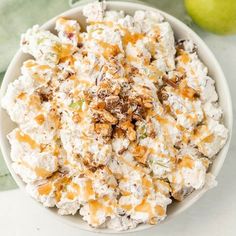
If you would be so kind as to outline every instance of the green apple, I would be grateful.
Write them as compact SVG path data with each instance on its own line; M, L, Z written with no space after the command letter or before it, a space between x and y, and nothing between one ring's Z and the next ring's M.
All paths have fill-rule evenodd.
M185 0L185 6L189 15L192 17L193 21L201 27L205 29L213 32L219 34L232 34L236 33L236 0Z

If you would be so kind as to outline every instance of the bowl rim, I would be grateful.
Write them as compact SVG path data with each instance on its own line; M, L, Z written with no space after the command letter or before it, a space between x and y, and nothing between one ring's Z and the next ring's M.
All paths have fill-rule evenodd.
M201 43L201 47L205 50L209 57L211 61L213 61L217 68L219 73L220 73L219 77L223 78L224 88L227 92L226 97L229 111L228 118L228 122L229 136L227 141L223 148L224 152L222 156L221 155L221 160L214 172L214 175L217 176L219 172L222 167L224 162L227 155L230 144L232 134L233 126L233 116L232 101L230 92L228 84L220 65L214 55L202 39L190 28L184 23L180 20L173 16L155 7L138 2L112 1L107 1L106 5L108 9L113 7L118 8L120 7L135 8L142 10L156 11L162 14L168 22L173 20L184 31L188 33L189 37L196 40ZM90 232L99 233L106 233L119 234L126 233L137 232L152 228L158 225L152 225L144 224L133 229L122 231L118 231L107 229L97 229L79 223L72 222L72 221L60 216L49 208L43 207L46 210L51 214L57 217L60 221L77 228L83 230ZM27 193L25 189L25 184L21 179L13 170L11 166L12 160L11 162L10 154L4 144L4 139L7 139L2 133L2 117L3 109L1 106L0 111L0 146L4 160L13 178L19 187L28 197L32 201L38 203L42 208L42 204L35 200L30 197ZM7 69L4 77L2 81L0 93L0 101L4 94L9 83L10 75L20 57L24 54L20 48L14 56L9 65ZM63 16L69 17L72 15L82 11L83 7L90 3L85 2L75 7L57 15L46 22L39 27L43 29L47 29L54 25L57 18ZM171 220L178 215L187 209L192 205L204 195L208 189L207 187L203 187L203 188L199 190L194 190L198 192L188 203L181 207L178 211L174 213L170 216L167 215L166 219L160 223L162 224Z

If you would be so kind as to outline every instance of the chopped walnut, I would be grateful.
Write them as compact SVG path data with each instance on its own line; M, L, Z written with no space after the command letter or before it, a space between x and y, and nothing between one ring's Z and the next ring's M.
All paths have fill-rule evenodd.
M116 117L115 117L109 112L105 110L104 109L102 114L105 120L106 120L112 124L116 124L118 121Z
M134 112L133 115L133 119L137 120L141 120L145 115L145 108L142 106L137 106L137 107Z
M114 108L118 105L120 99L119 96L110 96L105 98L106 107L109 111L110 110Z
M121 128L115 127L113 130L113 137L116 138L124 138L125 137L125 133Z
M133 128L133 124L128 120L122 122L121 121L119 125L121 129L126 130L129 128Z
M136 140L136 132L133 128L129 127L127 131L127 136L130 141L132 141Z
M102 136L111 136L112 132L112 128L110 124L98 123L96 123L94 127L96 133Z
M104 89L102 88L98 90L97 94L98 98L103 99L104 99L111 94L109 90L108 89Z
M93 115L93 117L97 120L101 119L102 120L108 122L112 124L117 124L118 120L116 117L115 117L109 112L104 109L102 110L93 109L92 111Z

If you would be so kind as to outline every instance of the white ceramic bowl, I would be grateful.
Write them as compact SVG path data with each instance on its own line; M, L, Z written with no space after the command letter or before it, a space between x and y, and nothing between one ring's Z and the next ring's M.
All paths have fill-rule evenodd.
M110 10L122 10L128 14L132 14L137 10L147 10L158 11L162 13L166 19L171 25L174 31L176 39L192 39L197 46L199 55L202 61L206 64L209 69L209 74L216 80L216 85L220 100L219 101L224 113L224 122L230 131L230 136L226 144L217 156L210 170L213 175L217 176L223 164L229 147L233 120L231 98L226 79L217 61L212 53L203 41L188 27L177 19L163 12L151 7L135 3L123 2L108 2L106 7ZM11 166L10 150L10 146L6 137L6 135L16 126L10 119L5 110L1 109L0 116L0 145L6 163L14 179L20 188L24 190L25 189L25 185L21 178L15 174ZM6 91L8 84L19 76L20 72L20 68L23 62L31 56L24 54L19 49L9 66L4 78L1 89L1 97ZM202 189L194 192L186 198L183 202L171 204L168 208L167 217L165 222L173 218L193 204L207 191L206 186ZM107 229L94 229L90 227L78 216L58 216L55 209L47 209L47 211L53 213L54 216L64 221L81 229L95 232L110 233L116 233L115 231ZM82 14L82 10L83 6L79 6L60 15L62 16L78 20L81 26L85 27L85 18ZM46 23L41 27L53 32L57 16ZM154 226L146 225L141 225L136 228L128 231L129 232L134 231L138 231L149 228Z

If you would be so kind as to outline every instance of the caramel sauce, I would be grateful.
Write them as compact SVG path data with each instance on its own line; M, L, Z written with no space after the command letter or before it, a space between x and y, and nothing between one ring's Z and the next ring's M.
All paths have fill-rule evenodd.
M148 214L149 215L149 219L153 218L154 217L151 205L145 200L144 200L140 203L142 204L140 204L135 207L135 211L139 212L143 212Z
M111 198L107 195L106 194L103 198L104 201L109 201L110 199Z
M89 207L91 220L92 224L96 225L99 224L99 221L97 217L97 214L100 209L104 209L103 205L96 200L90 200L88 203Z
M57 111L51 110L48 115L49 120L53 122L55 126L56 129L59 129L61 127L60 116L55 112Z
M59 202L61 198L61 190L60 192L59 190L55 192L55 198L56 202Z
M78 195L79 193L80 195L81 190L79 185L74 183L72 183L73 190L74 189L75 189Z
M45 178L51 175L51 172L50 172L43 168L39 167L35 167L34 172L35 170L36 175L41 177L44 178Z
M98 41L98 44L104 49L103 56L107 59L114 56L118 55L120 53L120 49L119 49L118 45L109 44L109 43L102 41Z
M165 215L165 211L163 207L159 205L156 205L155 208L156 213L160 216L164 216Z
M37 75L33 77L35 81L41 84L45 83L46 82L44 78L40 77Z
M40 114L34 118L36 122L40 125L41 125L45 122L45 118L43 114Z
M63 58L67 57L71 55L73 51L72 48L73 50L73 46L70 44L55 44L53 47L53 51L60 57L58 58Z
M36 62L33 60L26 60L28 61L24 62L24 66L29 68L35 66L36 66Z
M148 202L144 199L139 205L135 207L135 210L139 212L143 212L148 214L149 216L149 223L151 224L155 224L156 222L155 218L157 213L160 217L161 216L165 215L165 211L163 207L159 205L156 205L154 209L152 207Z
M31 148L34 149L40 146L30 137L30 136L19 131L17 131L16 134L16 138L19 142L23 142L28 144L28 146L29 144Z
M142 185L146 188L152 188L153 187L153 183L146 178L143 178L142 181Z
M138 60L138 58L130 55L127 55L126 58L127 61L130 62L137 62Z
M52 188L52 184L51 183L47 183L45 184L44 184L40 186L39 186L37 190L38 190L39 195L49 195L50 191L51 193Z
M68 191L66 196L69 200L73 200L75 198L75 194L74 193L69 191L69 193Z
M65 28L65 32L68 34L75 32L75 30L74 26L68 25L66 25Z
M64 186L70 184L71 180L71 179L67 177L65 177L58 179L54 184L54 185L56 189L55 195L55 199L58 203L60 201L62 193L61 193L64 188Z
M38 69L41 70L46 70L51 68L47 65L38 65Z
M69 76L67 79L70 80L75 80L76 78L76 76L74 75Z
M189 136L188 138L186 134L184 134L182 138L182 143L187 144L189 141Z
M68 159L64 160L63 164L64 162L64 165L69 165L71 163L67 160Z
M186 73L185 72L185 69L182 67L178 67L177 70L179 72L182 74Z
M182 114L182 111L177 109L176 111L175 109L175 113L178 115Z
M94 69L95 71L99 71L100 68L98 64L97 63L94 67Z
M151 64L151 65L148 66L149 70L152 72L149 78L151 80L155 82L156 82L159 77L163 76L163 72L159 70L158 69L157 67Z
M125 164L131 168L137 171L144 173L146 173L142 167L140 166L136 166L131 163L121 156L117 157Z
M106 213L110 215L114 212L113 211L111 207L106 207L105 210L106 208Z
M208 135L210 136L205 137L202 141L202 142L207 143L212 143L214 140L214 135L212 134Z
M92 180L88 179L86 183L84 190L83 188L84 198L88 200L89 198L95 194L93 188L92 184Z
M27 162L23 161L22 160L20 164L33 171L34 171L36 175L40 177L45 178L49 177L51 174L51 172L50 172L45 169L40 167L36 167L34 168L30 166Z
M192 136L192 139L195 140L200 139L200 142L203 140L201 139L203 134L207 134L206 138L207 137L212 135L210 134L207 126L206 125L202 125L202 126L197 127L194 132Z
M53 155L57 157L59 156L60 152L60 148L56 145L53 151ZM64 164L66 160L67 161L66 159L64 162Z
M181 50L180 61L181 61L185 64L188 64L186 63L190 62L190 60L189 56L186 52L182 51Z
M125 33L123 39L123 43L124 45L128 45L128 43L135 44L136 42L144 37L144 34L138 33L132 33L128 30L124 28L121 29L125 32L123 33Z
M34 107L39 110L41 109L41 102L39 96L32 94L29 98L29 106Z
M72 47L74 47L70 44L63 44L61 48L60 54L60 58L66 57L70 56L72 52Z
M180 87L180 92L182 96L186 98L193 99L196 94L196 91L193 89L187 86L183 87Z
M88 203L90 212L91 222L94 226L95 225L99 224L99 220L97 214L100 211L104 211L107 216L111 216L113 212L112 207L110 206L114 206L114 203L111 202L110 201L109 206L104 206L101 202L100 204L99 200L92 200L88 201Z
M17 97L17 99L24 100L26 97L26 93L25 92L21 92Z
M168 120L158 115L155 116L156 119L159 123L164 125L169 123Z
M121 190L120 191L123 197L124 196L130 196L131 194L132 193L127 191Z
M91 25L95 25L99 24L109 26L107 27L112 27L113 26L113 22L111 21L92 21L88 23Z
M86 80L78 79L74 79L74 87L77 87L79 85L84 85L86 87L91 87L91 82Z
M67 23L68 19L64 17L59 17L57 20L57 22L62 25L68 24Z
M73 67L75 62L75 57L74 59L73 55L69 55L71 56L64 57L60 59L61 64L62 63L66 63L64 62L68 63L69 66ZM69 78L74 76L75 75L71 75L68 79L71 79Z
M149 51L151 54L151 56L155 56L156 52L156 46L155 42L150 42L147 46Z
M179 165L179 167L183 168L183 167L192 169L194 166L194 162L190 157L186 156L184 156L180 161L178 165Z
M127 204L125 205L121 205L121 208L125 209L126 211L130 211L132 209L132 205L131 204Z

